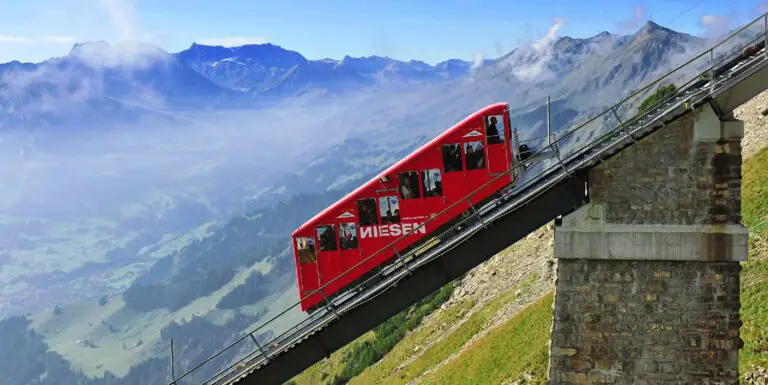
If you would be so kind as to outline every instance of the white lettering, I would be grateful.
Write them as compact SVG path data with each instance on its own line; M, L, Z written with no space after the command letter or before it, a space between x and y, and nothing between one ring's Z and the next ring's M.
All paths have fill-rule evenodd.
M412 235L420 233L422 234L426 234L425 226L420 223L403 223L401 224L394 224L374 226L362 226L361 229L360 238L396 237L409 233L408 235Z

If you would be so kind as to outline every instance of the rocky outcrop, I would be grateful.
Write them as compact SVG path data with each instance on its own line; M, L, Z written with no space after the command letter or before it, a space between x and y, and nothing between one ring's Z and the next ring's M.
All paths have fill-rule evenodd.
M768 385L768 371L766 368L758 367L745 372L744 379L746 385Z
M555 277L553 251L553 222L543 226L467 273L456 287L452 296L444 306L446 307L460 300L470 297L477 300L479 304L483 304L512 289L527 277L536 272L537 278L531 281L531 284L543 284L547 286L553 282ZM545 279L540 281L539 277Z

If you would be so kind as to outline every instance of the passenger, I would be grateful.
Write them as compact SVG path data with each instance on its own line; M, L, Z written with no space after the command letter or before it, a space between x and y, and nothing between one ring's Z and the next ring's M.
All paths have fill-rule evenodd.
M490 117L490 122L486 130L487 140L488 144L498 144L502 142L499 136L499 132L496 126L498 122L496 116Z
M408 185L407 186L408 181L404 179L406 178L401 178L401 184L400 188L401 196L402 199L408 199L413 198L413 194Z

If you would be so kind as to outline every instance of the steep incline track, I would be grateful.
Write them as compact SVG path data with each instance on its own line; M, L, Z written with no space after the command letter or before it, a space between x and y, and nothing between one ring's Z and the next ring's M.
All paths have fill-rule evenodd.
M528 170L515 186L496 199L479 208L458 227L437 236L440 241L419 256L403 255L399 263L381 271L381 281L337 299L265 344L260 344L255 335L269 328L275 328L298 304L282 313L183 375L171 384L281 384L337 349L343 346L403 309L474 267L546 223L576 209L588 201L586 170L628 147L640 139L707 102L722 117L727 117L735 107L768 88L768 53L765 48L768 14L764 14L708 50L609 108L599 115L562 135L555 144L563 150L552 152L550 147L539 151L556 155L552 159L541 162ZM690 79L678 88L678 92L639 113L634 112L642 99L667 79L682 77ZM239 344L249 341L255 343L252 351L206 381L203 376L205 366L221 366L216 360L243 349ZM757 45L757 49L743 56L741 47ZM709 60L705 67L696 67L701 58ZM751 35L745 39L742 34L750 31Z

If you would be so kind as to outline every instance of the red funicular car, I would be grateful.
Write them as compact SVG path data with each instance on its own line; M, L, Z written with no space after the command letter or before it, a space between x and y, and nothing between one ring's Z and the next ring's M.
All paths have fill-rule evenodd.
M292 233L302 311L311 311L324 304L326 297L333 297L374 272L380 265L392 262L399 252L403 253L470 209L466 196L481 187L483 188L468 199L475 205L498 193L513 182L514 172L499 178L513 166L517 135L510 130L509 111L507 103L499 103L485 107L461 121L307 221ZM341 274L372 255L376 255L350 272L336 279ZM441 215L434 216L458 201L463 201ZM413 233L396 242L393 249L391 243L414 229ZM310 293L329 283L322 292ZM421 226L433 216L433 220Z

